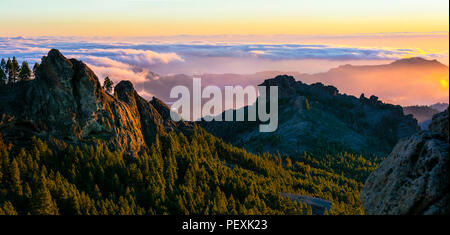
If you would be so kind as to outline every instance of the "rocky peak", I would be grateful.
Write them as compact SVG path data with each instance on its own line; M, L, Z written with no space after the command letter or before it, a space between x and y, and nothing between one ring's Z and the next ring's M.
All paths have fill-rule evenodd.
M122 81L117 84L114 89L114 90L117 95L118 99L124 102L129 104L136 105L136 98L138 95L134 88L133 84L129 81L125 80L127 81Z
M266 79L260 86L264 86L268 87L273 86L277 86L281 92L286 93L286 92L294 89L297 85L295 80L294 77L287 75L279 75L274 78L270 79Z
M100 139L107 143L113 148L134 153L151 144L157 135L165 135L167 130L179 131L178 124L165 120L151 104L137 94L130 81L122 81L116 87L117 98L108 94L102 89L97 77L91 69L82 62L75 59L66 59L57 49L52 49L47 56L43 57L41 65L38 67L36 79L26 82L8 84L7 88L0 89L0 112L2 116L0 123L0 132L6 141L24 143L34 135L44 139L68 142L76 144L81 143L88 143ZM183 128L190 127L185 122Z
M368 177L361 195L361 200L366 214L449 214L449 201L450 197L449 192L449 151L448 126L449 119L448 110L434 116L430 128L431 131L422 131L408 138L400 140L394 148L386 160L382 162L378 168Z
M52 49L48 54L48 55L43 57L41 64L38 68L37 73L36 80L42 80L46 81L50 84L55 84L67 89L71 89L71 82L74 76L75 71L74 70L73 65L69 59L65 58L57 49Z
M287 86L294 85L295 83L295 79L293 76L285 75L279 75L274 78L265 80L264 84L275 86Z
M134 88L133 84L130 81L126 80L125 81L121 81L115 86L114 91L118 93L118 95L134 94L135 91Z
M54 68L56 73L57 74L63 74L65 69L69 70L72 65L71 61L64 56L62 54L59 50L55 49L51 49L46 56L43 57L42 62L41 64L46 65L47 65Z
M291 96L296 93L297 83L294 77L287 75L279 75L274 78L265 80L260 86L265 86L267 87L274 86L278 87L278 93L280 98L288 97ZM269 90L267 90L267 93L269 97Z
M329 98L336 95L340 92L336 87L332 86L327 86L319 82L308 85L300 81L296 81L294 77L287 75L280 75L274 78L265 80L260 86L277 86L279 89L279 94L280 98L292 96L312 94L317 96L321 96L323 98Z
M420 57L410 57L412 58L408 58L397 60L391 63L391 65L398 66L424 66L443 67L447 67L438 61L434 59L432 60L428 60L424 58Z

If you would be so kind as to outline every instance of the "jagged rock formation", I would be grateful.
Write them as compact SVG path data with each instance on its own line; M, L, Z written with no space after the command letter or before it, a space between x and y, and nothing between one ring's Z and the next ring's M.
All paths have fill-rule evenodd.
M405 214L449 214L449 190L449 111L447 110L434 116L432 122L429 127L430 131L422 131L408 138L401 140L395 147L387 159L380 164L379 168L370 175L366 182L361 198L366 214L392 214L396 215Z
M168 107L163 105L152 106L156 101L148 102L138 95L129 81L122 81L115 87L115 95L111 96L102 89L97 77L83 62L73 59L66 59L58 50L53 49L44 57L38 69L34 80L7 85L0 88L0 132L5 140L25 145L32 136L37 136L55 142L63 142L76 143L89 142L99 139L103 140L115 149L121 149L130 153L137 152L144 146L151 144L158 134L164 135L168 131L187 131L191 127L185 122L176 123L167 119Z
M252 152L277 152L290 154L292 156L316 149L324 150L328 146L339 151L366 151L372 153L387 155L392 148L399 139L410 135L418 131L419 127L416 120L410 115L404 116L402 107L383 103L375 96L366 99L363 94L360 98L339 93L336 87L315 83L310 85L297 81L293 77L284 75L271 79L265 80L262 86L278 86L279 102L279 123L277 131L272 133L260 133L258 122L202 122L201 125L214 134L238 146L243 147Z

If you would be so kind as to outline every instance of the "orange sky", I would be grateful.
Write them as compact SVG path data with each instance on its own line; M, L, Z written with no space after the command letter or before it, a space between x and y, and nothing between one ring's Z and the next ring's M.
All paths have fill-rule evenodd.
M449 0L385 0L369 1L347 0L317 0L313 1L299 0L139 0L83 0L71 1L49 0L23 0L21 1L3 1L0 10L0 24L2 36L46 36L50 35L63 36L71 35L96 36L138 36L191 34L195 35L234 34L344 34L394 32L424 32L449 31Z

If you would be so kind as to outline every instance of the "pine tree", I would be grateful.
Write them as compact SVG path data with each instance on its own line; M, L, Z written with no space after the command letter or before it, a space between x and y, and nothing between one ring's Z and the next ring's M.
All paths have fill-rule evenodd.
M113 88L114 83L108 76L104 79L103 88L103 90L104 88L106 92L111 93Z
M50 191L46 188L41 188L34 194L33 195L32 202L32 206L31 210L33 215L57 215L58 213L58 209L55 202L53 200L51 196Z
M11 163L10 169L10 173L11 187L12 191L16 193L17 195L21 196L22 194L22 187L21 183L20 172L16 159L13 159Z
M8 83L13 82L11 79L12 79L12 76L13 66L10 58L8 58L5 69L5 72L8 76Z
M23 61L20 71L18 75L19 81L25 81L30 79L31 77L31 71L29 67L27 62L25 61Z
M307 210L306 214L308 215L312 215L313 214L312 209L313 208L309 205L307 206Z
M55 202L53 200L49 190L48 190L45 176L42 173L38 189L36 193L34 193L31 202L31 213L34 215L57 215L58 213L58 209Z
M6 62L4 58L2 58L0 64L0 70L1 70L5 71L6 67Z
M6 84L7 76L5 70L6 72L6 62L4 58L2 58L0 64L0 86Z
M2 61L0 63L0 86L5 85L8 78L6 75L6 63L5 59L2 58Z
M0 86L5 85L6 83L7 77L3 69L0 69Z
M7 201L3 203L3 205L0 204L0 215L18 215L18 214L13 205L10 201Z
M20 68L19 64L14 55L12 62L11 63L11 68L9 78L10 81L15 82L17 81L17 78Z
M33 67L33 74L34 78L36 78L37 70L39 66L40 65L36 62Z
M305 108L306 110L310 110L311 108L310 104L309 103L308 99L305 99Z
M292 167L292 161L289 157L285 159L286 163L285 165L287 169L293 168Z

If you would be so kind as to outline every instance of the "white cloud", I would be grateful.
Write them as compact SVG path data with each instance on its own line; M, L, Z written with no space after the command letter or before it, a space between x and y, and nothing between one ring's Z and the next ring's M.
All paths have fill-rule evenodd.
M150 100L153 96L154 98L154 95L147 91L143 89L139 91L137 91L140 96L147 100Z

